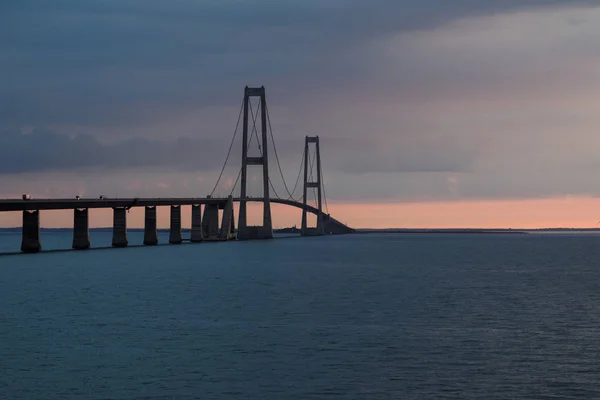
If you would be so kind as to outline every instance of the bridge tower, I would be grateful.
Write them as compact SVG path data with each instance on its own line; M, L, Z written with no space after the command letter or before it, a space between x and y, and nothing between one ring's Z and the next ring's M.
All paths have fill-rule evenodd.
M267 131L267 120L266 99L265 86L258 88L245 87L243 111L243 129L242 152L241 187L239 212L238 231L237 238L241 240L256 239L271 239L273 236L270 201L268 166L268 155L267 146L268 142ZM247 167L249 166L263 166L263 226L247 226ZM260 100L260 114L261 135L259 146L262 150L261 156L248 157L249 131L249 111L250 101L252 97L258 97ZM253 123L253 130L255 126L254 115L252 115Z
M321 170L320 145L318 136L305 136L304 163L304 174L303 197L303 205L301 233L302 236L312 236L325 234L325 227L322 208L322 184L321 179L322 175ZM309 188L317 189L317 208L318 210L316 227L307 227L307 193ZM316 179L312 170L313 166L309 156L309 144L314 144L316 157ZM309 166L311 170L311 175L309 178ZM310 182L308 178L312 179Z

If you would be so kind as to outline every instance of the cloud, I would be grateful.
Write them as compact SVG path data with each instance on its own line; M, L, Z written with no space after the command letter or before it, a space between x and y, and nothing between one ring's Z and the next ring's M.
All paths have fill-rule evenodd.
M19 0L0 3L0 76L5 78L0 90L0 170L4 175L30 173L66 177L51 192L72 191L67 178L91 170L105 171L98 190L107 191L113 182L119 190L153 195L158 183L170 182L172 195L209 191L228 148L244 85L265 85L279 153L287 179L295 178L304 135L320 134L329 196L340 201L373 198L389 201L550 196L565 193L594 193L596 136L599 84L597 39L600 14L596 1L480 0L407 0L205 1L109 0L101 2ZM35 182L40 187L53 184L51 178ZM235 145L232 161L239 161L239 144ZM10 191L23 188L11 178ZM154 175L140 176L140 170L152 170ZM35 129L28 136L20 133L26 127ZM235 167L226 177L235 182ZM191 181L190 188L176 182Z
M90 126L139 125L140 120L150 124L166 113L175 113L183 109L232 104L233 94L246 84L263 84L276 88L279 98L288 98L299 92L309 94L317 90L329 90L357 79L362 81L370 68L371 45L378 40L405 32L432 28L460 18L534 7L595 4L591 1L515 0L440 2L436 0L302 1L264 1L244 2L228 0L166 2L154 0L114 0L99 2L13 0L0 4L0 45L2 49L0 74L11 77L0 89L0 118L13 127L24 125L79 125Z
M174 171L214 172L220 169L225 160L227 148L221 141L198 137L181 137L164 140L154 140L137 137L108 144L101 143L89 135L76 135L72 137L41 129L35 129L27 133L1 132L0 137L0 170L3 174L33 172L81 170L118 170L144 167L163 168ZM322 157L333 171L341 171L351 174L362 174L384 172L467 172L477 156L477 147L474 142L453 142L453 137L425 135L421 137L401 136L393 141L381 142L364 139L322 139ZM294 172L300 167L298 157L303 149L302 137L294 141L282 140L276 149L287 172ZM234 142L227 165L231 168L239 168L241 164L241 131ZM251 154L259 155L255 139L248 148ZM277 173L276 158L271 157L271 173ZM314 148L311 146L311 155L314 165ZM437 151L441 145L445 151Z
M92 169L119 170L142 167L163 168L175 170L211 171L220 168L223 163L226 149L216 147L211 139L182 137L172 140L161 141L135 138L111 144L102 144L89 135L78 135L71 138L65 135L39 129L35 129L27 134L4 132L0 134L0 171L5 174L12 173L79 170Z

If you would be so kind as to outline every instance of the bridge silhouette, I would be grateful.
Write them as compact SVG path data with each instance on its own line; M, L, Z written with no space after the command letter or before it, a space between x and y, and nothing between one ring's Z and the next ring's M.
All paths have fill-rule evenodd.
M136 207L145 207L144 230L144 245L158 245L156 207L170 206L170 222L169 243L178 244L183 242L181 222L181 206L192 206L190 242L269 239L273 238L271 202L302 209L301 236L313 236L354 233L352 229L329 215L322 173L319 136L306 136L302 161L294 187L290 190L284 178L271 126L264 87L255 88L245 87L244 97L232 139L224 163L211 193L205 197L191 198L119 198L31 199L26 196L21 199L0 200L0 212L21 211L23 216L21 251L25 253L41 252L40 229L40 212L47 210L61 210L72 209L74 213L73 236L73 249L80 250L90 249L89 228L89 209L113 208L113 247L125 247L129 244L127 236L127 210ZM219 197L215 195L228 164L239 128L242 121L242 152L241 167L228 195ZM259 197L247 196L248 166L262 166L262 181L263 195ZM288 198L279 196L269 176L269 145L272 144L276 162ZM247 202L263 203L263 225L252 226L247 223ZM255 137L260 155L250 157L249 149ZM304 175L301 198L294 197L303 169ZM316 226L308 226L307 212L316 215ZM308 191L313 192L317 205L313 206L308 203ZM237 225L234 216L234 204L238 204L239 209ZM254 96L258 98L258 105L255 112L251 100ZM233 196L239 182L240 196ZM259 136L257 122L262 130ZM311 146L315 150L311 157ZM323 202L327 211L323 211Z

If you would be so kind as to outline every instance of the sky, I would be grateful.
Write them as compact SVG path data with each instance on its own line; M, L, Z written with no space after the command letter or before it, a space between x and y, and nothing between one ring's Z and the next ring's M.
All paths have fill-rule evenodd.
M600 134L600 6L596 0L252 0L2 0L0 10L0 198L15 198L29 192L33 197L97 197L202 197L212 192L234 132L245 86L265 86L270 118L284 177L293 186L301 159L305 135L319 135L329 212L353 227L596 227L600 218ZM215 194L228 194L240 166L241 140L238 134L227 168ZM298 210L274 208L275 226L300 224ZM44 212L42 226L70 226L73 216L65 212ZM93 211L92 226L110 226L110 212ZM18 226L21 217L14 213L0 214L0 226ZM250 172L250 195L260 194L259 169ZM285 191L276 166L272 162L271 175L277 192ZM129 226L142 226L142 213L135 212ZM167 209L158 215L160 226L168 225Z

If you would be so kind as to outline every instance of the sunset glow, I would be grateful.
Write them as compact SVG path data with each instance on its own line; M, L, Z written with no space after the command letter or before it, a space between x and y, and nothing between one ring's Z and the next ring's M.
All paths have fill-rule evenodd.
M355 228L498 228L530 229L549 228L597 228L600 220L600 198L584 197L564 197L558 198L523 200L436 202L354 204L350 203L333 203L329 205L329 211L335 218ZM301 210L273 203L272 210L275 228L301 226ZM49 228L72 228L72 211L46 211L41 213L41 226ZM90 227L112 227L112 210L99 209L90 211ZM144 214L143 208L133 208L128 215L128 228L143 228ZM21 223L21 213L0 213L0 224L5 227L18 227ZM169 226L169 207L158 207L158 227L166 230ZM260 224L262 216L257 213L259 206L255 204L249 204L249 224ZM190 206L182 208L182 224L184 228L190 228L191 214ZM310 222L314 223L312 216Z

